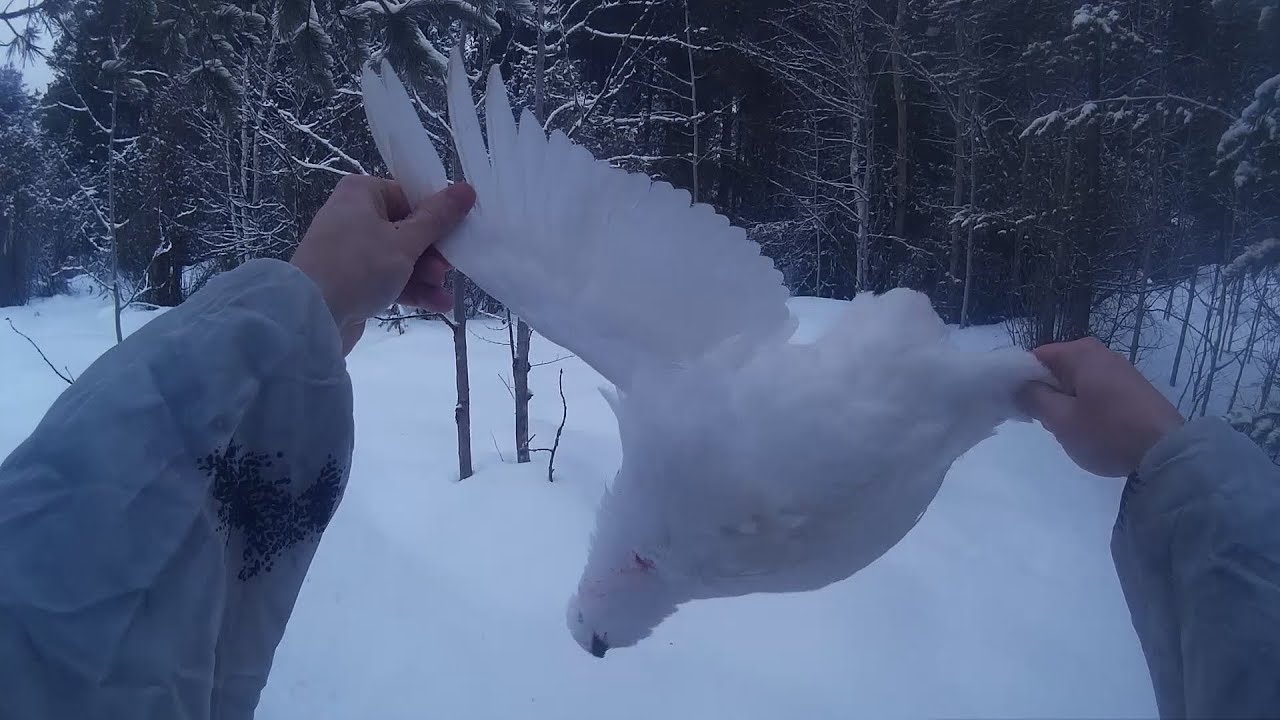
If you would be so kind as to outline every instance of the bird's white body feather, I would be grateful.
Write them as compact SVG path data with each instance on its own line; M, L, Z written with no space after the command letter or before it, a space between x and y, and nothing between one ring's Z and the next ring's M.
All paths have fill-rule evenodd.
M1047 377L1031 354L1015 350L974 353L954 349L925 295L906 290L860 295L827 334L809 345L787 342L794 327L780 275L740 230L681 190L602 164L558 132L548 138L526 110L517 127L497 68L487 78L487 146L456 49L447 79L451 129L465 176L477 191L477 207L456 234L440 246L443 256L548 338L579 355L619 389L605 392L619 420L624 465L602 500L586 568L568 612L570 631L583 647L597 653L641 640L682 602L704 598L815 589L848 577L892 548L920 519L954 460L1015 414L1013 394L1024 382ZM368 69L363 80L366 109L379 150L414 204L446 185L443 168L405 90L386 65L380 77ZM707 322L682 322L691 312Z

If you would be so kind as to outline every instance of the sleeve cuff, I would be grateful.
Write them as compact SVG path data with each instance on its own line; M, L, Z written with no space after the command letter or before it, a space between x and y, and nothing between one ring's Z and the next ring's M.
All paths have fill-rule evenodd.
M1136 515L1147 517L1174 509L1198 496L1220 491L1232 481L1229 473L1224 477L1219 460L1241 453L1257 452L1251 441L1233 429L1222 419L1215 417L1194 418L1168 434L1146 453L1137 471L1129 475L1122 495L1116 526L1122 529L1130 517Z

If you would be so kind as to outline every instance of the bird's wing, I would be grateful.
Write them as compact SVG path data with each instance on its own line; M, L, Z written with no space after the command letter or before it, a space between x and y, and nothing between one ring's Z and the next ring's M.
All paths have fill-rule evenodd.
M464 176L477 189L477 206L460 230L438 247L446 259L549 339L572 351L624 391L637 370L683 364L731 341L743 346L788 336L794 328L781 275L739 228L705 204L692 204L689 193L600 162L557 130L548 137L527 109L516 124L499 70L490 70L485 101L488 142L486 147L459 53L453 50L448 81L449 118ZM403 88L385 64L380 79L368 71L363 80L366 112L383 158L414 203L443 186L443 168Z
M376 74L371 66L365 66L362 76L362 94L366 115L378 150L392 174L400 184L411 205L415 207L427 197L443 189L447 183L445 170L429 136L421 124L408 93L388 63L384 59L381 74Z

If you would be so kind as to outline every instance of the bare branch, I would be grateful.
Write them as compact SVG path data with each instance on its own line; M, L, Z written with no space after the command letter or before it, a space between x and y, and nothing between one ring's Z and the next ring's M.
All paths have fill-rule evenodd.
M529 448L530 452L548 452L550 455L548 463L548 482L554 482L554 467L555 457L559 447L563 431L567 418L567 404L564 393L563 386L563 368L559 372L559 393L562 404L562 417L555 436L552 447L548 448Z
M69 385L73 384L75 379L69 369L64 368L66 374L58 370L35 341L30 337L17 329L10 318L6 318L6 320L13 331L27 341L37 352L49 368L61 379Z

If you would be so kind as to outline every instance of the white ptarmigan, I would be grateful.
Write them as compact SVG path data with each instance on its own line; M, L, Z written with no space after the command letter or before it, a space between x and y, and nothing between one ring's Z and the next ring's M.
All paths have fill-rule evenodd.
M795 326L780 275L743 232L706 205L692 205L689 193L597 161L558 130L548 138L527 109L516 126L499 70L490 70L485 97L487 148L460 56L455 48L446 79L450 126L465 177L477 192L477 206L456 233L438 247L444 257L551 341L577 354L617 388L603 391L619 422L623 463L600 505L585 569L568 609L568 626L577 643L594 655L637 643L686 601L756 593L812 590L849 577L895 546L924 514L953 462L1016 413L1013 395L1024 383L1049 377L1031 354L1013 349L966 353L948 344L947 330L924 295L906 289L856 297L825 335L810 343L789 342ZM380 74L367 67L362 82L365 109L378 149L413 205L447 185L444 168L402 84L385 62Z

